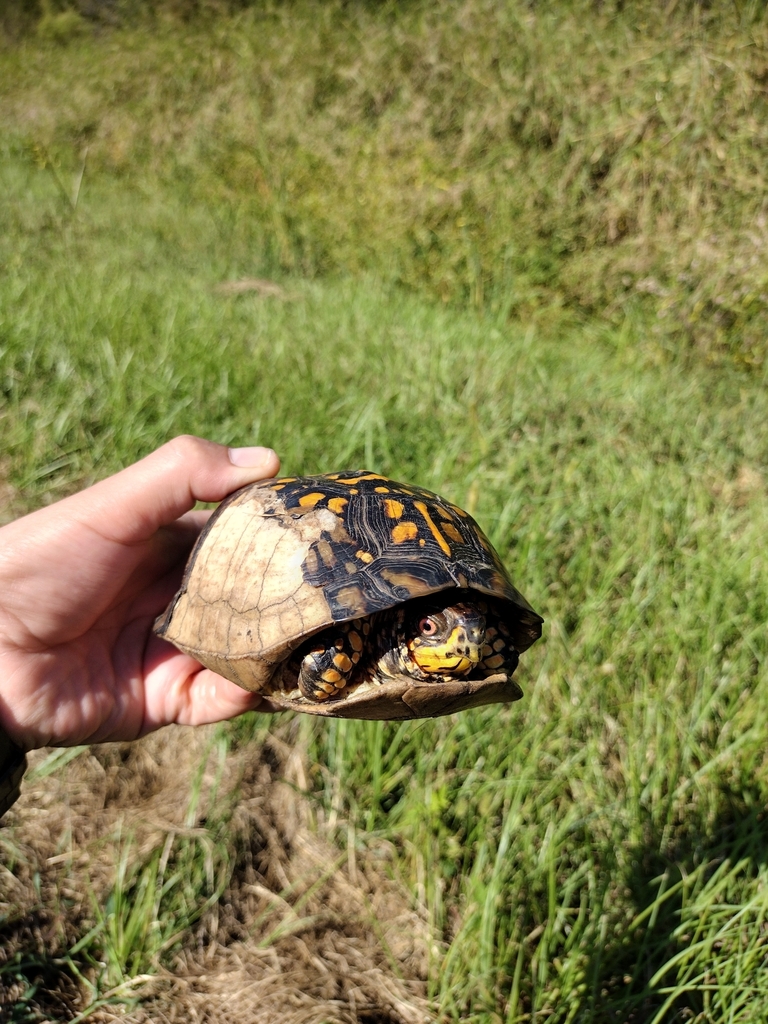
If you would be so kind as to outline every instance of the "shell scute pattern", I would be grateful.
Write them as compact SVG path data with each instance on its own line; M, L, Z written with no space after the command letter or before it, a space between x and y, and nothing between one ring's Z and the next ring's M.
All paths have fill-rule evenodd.
M404 485L381 475L365 471L280 480L266 486L279 493L284 508L272 510L272 514L301 516L307 508L332 510L339 521L332 531L323 530L310 548L303 566L304 579L310 586L322 588L334 623L377 612L411 599L452 587L475 590L513 603L523 611L533 611L513 585L506 570L484 533L469 515L428 490ZM536 613L530 623L521 622L521 650L539 636Z

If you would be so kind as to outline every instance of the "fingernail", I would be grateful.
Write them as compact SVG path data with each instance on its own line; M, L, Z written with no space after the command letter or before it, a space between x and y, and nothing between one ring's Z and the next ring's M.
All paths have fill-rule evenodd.
M277 458L275 452L269 448L258 446L249 446L251 447L229 448L228 452L230 462L237 467L246 468L258 468L267 466Z

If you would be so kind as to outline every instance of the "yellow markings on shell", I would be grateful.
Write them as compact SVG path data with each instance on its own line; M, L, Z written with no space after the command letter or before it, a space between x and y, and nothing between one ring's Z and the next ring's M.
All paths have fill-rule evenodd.
M419 545L422 547L424 547L426 543L425 539L424 538L420 538L419 541Z
M455 513L464 518L468 518L469 514L459 507L452 504L451 503L448 507Z
M352 667L352 660L345 654L341 652L333 656L333 662L338 670L343 673L349 672Z
M359 492L357 488L352 488L351 487L350 492L352 495L357 495Z
M463 543L463 539L461 534L457 528L450 522L443 521L441 525L445 534L456 543Z
M321 492L313 492L302 495L299 499L299 505L304 508L311 508L315 507L317 503L325 497L325 494Z
M356 552L356 557L367 564L369 564L374 561L374 556L370 553L361 549Z
M355 563L348 560L345 564L345 568L348 574L352 575L358 572L359 566Z
M380 486L374 488L375 493L388 494L390 489L386 487Z
M447 542L432 519L425 503L420 501L415 501L414 505L424 518L430 530L441 548L446 555L450 556L451 550Z
M323 681L330 683L337 684L341 679L341 674L335 669L328 669L322 673L321 677Z
M418 528L415 523L407 521L403 521L394 526L391 532L391 537L395 544L400 544L410 540L415 540L418 536Z
M506 646L506 641L502 638L498 638L493 644L493 650L496 652L500 652L504 650Z
M388 481L387 477L377 474L370 473L372 474L366 474L355 477L337 478L338 482L345 485L351 486L363 481L379 480Z
M334 497L328 501L327 507L334 513L339 514L343 512L344 508L348 503L348 499L341 497Z
M387 516L392 519L399 519L402 515L404 511L404 506L401 502L394 499L388 498L383 503Z
M484 660L484 665L488 668L495 669L501 667L504 663L505 660L503 655L499 654L496 654L491 657Z
M358 632L350 630L348 634L349 643L355 652L361 652L363 648L363 641Z

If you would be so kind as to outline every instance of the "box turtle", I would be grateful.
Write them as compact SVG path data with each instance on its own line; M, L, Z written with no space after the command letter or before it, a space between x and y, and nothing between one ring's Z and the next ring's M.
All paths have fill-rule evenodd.
M263 693L267 708L297 710L325 716L376 719L406 719L436 716L483 704L520 699L522 692L512 677L520 654L541 636L542 619L513 585L499 557L472 517L434 493L365 471L272 480L248 486L229 496L212 514L191 553L179 591L154 627L157 633L206 666L247 689Z

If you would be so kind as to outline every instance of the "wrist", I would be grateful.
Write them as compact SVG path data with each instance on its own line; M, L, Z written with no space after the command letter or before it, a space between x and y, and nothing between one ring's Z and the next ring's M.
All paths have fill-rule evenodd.
M0 725L0 817L5 814L20 796L21 781L27 766L26 755L25 751L14 743L2 727Z

